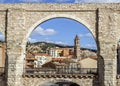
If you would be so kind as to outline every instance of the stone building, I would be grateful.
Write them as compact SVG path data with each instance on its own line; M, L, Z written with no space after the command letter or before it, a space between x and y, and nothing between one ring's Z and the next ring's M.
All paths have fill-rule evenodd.
M34 70L33 70L35 67L35 61L36 59L34 54L32 53L28 53L27 52L26 57L24 60L24 66L23 64L24 69L23 67L24 73L34 73Z
M52 48L50 49L49 50L49 55L53 57L58 57L58 52L56 48Z
M56 57L66 57L70 55L72 55L72 48L60 48L56 47L58 48L52 48L48 50L50 56L58 58Z
M41 66L50 60L50 56L48 54L44 53L36 53L35 55L35 59L37 59L33 62L35 62L35 67L39 67L37 68L43 67Z
M82 71L82 70L80 71L86 73L91 73L89 72L93 73L97 73L97 58L98 60L97 56L90 56L92 57L83 58L79 61L80 65L80 67L81 69L86 69Z

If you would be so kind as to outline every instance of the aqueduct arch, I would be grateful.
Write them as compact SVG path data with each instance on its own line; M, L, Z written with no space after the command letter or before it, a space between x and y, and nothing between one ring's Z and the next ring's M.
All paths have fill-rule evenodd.
M26 33L26 37L24 41L23 39L23 45L27 43L28 40L27 40L30 35L35 28L42 23L47 21L51 19L58 18L65 18L76 21L84 25L90 32L94 37L96 39L95 37L97 36L95 35L96 33L94 30L93 32L92 25L88 24L90 23L84 20L82 19L84 18L78 17L76 16L78 15L74 15L74 16L69 14L67 15L68 14L58 13L60 14L55 14L47 16L44 16L46 17L39 20L32 25L31 26L29 29L27 35ZM94 28L95 28L95 27L94 26Z
M94 33L94 37L95 36L95 32L94 32L92 33L91 31L93 30L88 28L87 27L88 26L90 27L90 25L85 22L85 21L80 18L69 15L63 14L59 14L57 15L50 15L40 20L34 24L33 23L32 27L28 28L30 29L28 33L27 34L26 39L27 37L27 40L24 40L23 43L24 41L23 45L24 43L25 45L28 40L28 36L29 37L33 30L37 29L35 28L37 27L41 24L47 21L58 18L62 18L69 19L73 21L75 21L81 24L85 26L83 27L86 27L92 35L93 37L93 33ZM42 79L40 80L41 82L38 81L39 83L36 84L34 83L31 85L27 83L26 85L24 81L25 86L28 85L33 86L37 85L38 86L45 86L50 83L51 85L50 81L51 82L55 82L51 84L54 84L59 83L59 80L61 79L55 80L54 78L52 79L53 78L49 79L46 78L46 80ZM81 86L82 85L81 82L83 82L78 80L72 79L71 80L73 81L69 82L71 81L66 82L68 81L63 82L65 81L61 82L62 83L66 83L67 85L67 83L71 86L72 85L73 86L75 83L75 86L77 85ZM81 23L81 21L86 23L87 26L84 25L83 23ZM25 49L27 48L25 47L24 47ZM27 81L27 80L25 77L26 81ZM86 85L88 84L83 84ZM37 81L37 79L35 80ZM80 84L77 84L78 83Z
M116 81L117 81L116 76L116 57L117 51L116 53L117 45L117 40L119 39L120 33L120 24L119 26L120 18L120 4L46 4L1 4L0 7L0 24L1 32L5 33L5 34L7 49L6 54L7 52L7 60L8 66L6 66L6 71L7 75L6 76L7 82L7 86L20 86L23 82L22 74L23 72L23 58L25 57L24 52L25 54L25 48L27 40L27 38L34 28L39 24L51 18L59 17L63 17L70 18L82 23L90 29L96 40L98 45L99 55L101 55L104 59L104 65L100 65L100 67L105 70L99 70L101 74L102 73L103 77L100 78L101 83L105 86L117 86ZM35 22L38 21L37 23Z
M82 24L87 27L94 35L95 37L95 32L93 32L91 27L93 26L89 25L89 23L82 19L76 16L74 16L67 14L69 15L61 13L61 14L54 15L56 14L45 16L45 18L42 18L42 19L38 21L30 27L30 29L26 37L27 39L31 33L36 27L42 23L51 19L58 18L66 18L77 21L78 22ZM90 28L91 29L89 29L89 28Z

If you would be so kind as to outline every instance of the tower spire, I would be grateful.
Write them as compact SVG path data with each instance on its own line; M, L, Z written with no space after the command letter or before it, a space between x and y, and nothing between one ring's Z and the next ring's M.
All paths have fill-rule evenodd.
M80 41L79 43L80 40L78 35L76 35L74 41L74 58L76 59L80 59Z
M75 40L79 40L79 38L77 34L75 37Z

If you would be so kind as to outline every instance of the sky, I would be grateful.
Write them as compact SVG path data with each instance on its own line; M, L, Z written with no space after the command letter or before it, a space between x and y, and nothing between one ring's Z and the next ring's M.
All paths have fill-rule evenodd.
M92 35L87 28L83 25L75 21L67 19L52 19L54 20L50 20L41 24L33 31L28 39L29 41L33 42L40 41L44 41L56 43L61 44L73 45L73 40L76 34L77 35L80 37L80 43L81 47L84 47L96 49L96 44L94 39ZM10 3L120 3L120 0L0 0L0 3L5 3L3 4ZM4 41L4 38L1 32L0 34L0 40Z
M42 3L119 3L120 1L120 0L0 0L0 3L39 3L37 2Z
M28 39L31 43L43 41L53 43L67 45L72 45L73 47L74 43L74 39L76 35L78 35L80 40L80 46L84 48L89 48L96 49L96 43L93 36L92 35L88 28L84 26L84 25L74 20L65 18L54 18L56 19L51 19L42 23L35 28L31 34Z
M5 40L4 37L0 31L0 40L3 41Z

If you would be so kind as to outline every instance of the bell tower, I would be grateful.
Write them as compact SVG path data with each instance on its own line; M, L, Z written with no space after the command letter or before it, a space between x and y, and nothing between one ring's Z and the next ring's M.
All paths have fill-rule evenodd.
M74 40L74 59L76 59L80 60L80 41L79 43L80 40L78 36L77 34Z

